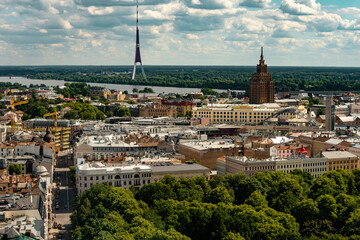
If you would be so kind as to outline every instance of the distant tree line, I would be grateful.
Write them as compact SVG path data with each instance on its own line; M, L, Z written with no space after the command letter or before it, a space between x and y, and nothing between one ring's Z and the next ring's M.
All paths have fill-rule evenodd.
M252 73L256 71L255 62L254 65L249 67L233 66L148 66L144 68L147 74L147 80L145 81L140 77L132 81L130 74L132 70L131 66L33 66L29 67L23 66L0 66L0 76L7 76L11 74L18 76L22 76L30 74L29 78L63 80L67 81L124 84L138 85L157 86L189 87L204 88L242 90L248 89L248 83L251 78ZM334 91L338 90L345 91L351 91L360 90L360 68L328 67L274 67L270 65L269 70L272 74L277 89L290 90L295 91L300 90L315 91L322 90Z
M242 90L248 89L250 80L252 76L252 72L248 72L232 70L220 70L220 68L210 68L209 70L195 71L152 71L148 72L146 81L141 78L132 80L130 74L106 75L100 75L96 73L89 73L85 74L64 72L40 73L34 75L34 78L41 79L57 79L75 82L87 82L102 83L123 84L140 85L157 86L182 87L204 88ZM339 90L346 91L351 91L360 90L360 70L355 70L352 72L339 70L338 72L333 69L328 69L329 72L325 71L282 71L272 72L273 79L275 83L276 88L280 90L287 90L296 91L300 90L315 91L324 91L322 90L333 91Z
M192 239L196 240L241 239L287 239L292 240L309 239L330 239L351 240L360 239L360 170L356 169L352 171L346 170L331 171L314 179L310 173L297 170L290 173L276 172L257 173L250 178L240 175L216 176L208 181L203 177L177 180L173 177L167 176L159 182L146 185L140 189L134 188L128 190L121 188L116 188L106 184L100 184L94 185L74 200L74 211L71 217L73 232L73 239Z

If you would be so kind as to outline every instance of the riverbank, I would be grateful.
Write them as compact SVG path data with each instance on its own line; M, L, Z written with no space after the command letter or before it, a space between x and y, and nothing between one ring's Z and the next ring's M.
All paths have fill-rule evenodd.
M191 88L169 87L164 87L144 85L137 85L119 84L97 83L87 82L88 85L101 87L123 91L127 91L131 93L134 88L136 88L140 90L146 88L144 87L149 87L153 89L155 93L159 94L160 93L167 94L172 93L179 94L183 94L195 92L199 92L202 90L199 88ZM6 82L17 83L28 86L31 84L35 85L39 85L43 84L49 87L59 86L64 86L65 84L70 82L62 80L45 80L33 79L22 77L12 77L11 79L8 77L0 77L0 82ZM226 90L214 89L219 92L223 92Z

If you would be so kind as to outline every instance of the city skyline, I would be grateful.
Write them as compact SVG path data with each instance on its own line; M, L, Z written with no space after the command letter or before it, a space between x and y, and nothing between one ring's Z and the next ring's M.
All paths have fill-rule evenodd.
M360 3L355 1L319 0L155 0L140 1L140 30L142 34L142 57L144 65L254 65L258 60L258 48L263 45L266 51L266 55L272 66L340 66L359 67L358 61L360 38ZM34 1L16 0L5 0L0 6L0 65L132 65L134 56L134 49L136 0L118 0L104 1L82 0L38 0Z

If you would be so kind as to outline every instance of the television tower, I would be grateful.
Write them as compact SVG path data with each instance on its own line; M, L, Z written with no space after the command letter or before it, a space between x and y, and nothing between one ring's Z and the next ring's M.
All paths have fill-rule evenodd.
M146 76L144 70L141 59L140 51L140 47L139 30L138 26L139 24L139 19L138 14L139 16L138 10L139 6L138 4L138 0L137 0L137 4L136 21L136 46L135 57L134 68L132 78L133 81L135 79L137 63L140 63L142 71L142 75L144 79L145 80L146 80Z

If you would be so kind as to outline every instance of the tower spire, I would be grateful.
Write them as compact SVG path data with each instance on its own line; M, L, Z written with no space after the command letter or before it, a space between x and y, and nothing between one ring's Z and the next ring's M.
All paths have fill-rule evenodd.
M136 19L136 26L138 29L138 0L137 1L137 6Z
M136 42L135 59L133 72L132 79L133 80L135 79L137 63L140 63L142 71L142 75L144 79L145 80L146 80L146 76L144 70L141 59L140 50L140 46L139 29L139 10L138 0L137 0L136 5L137 9L136 14Z

